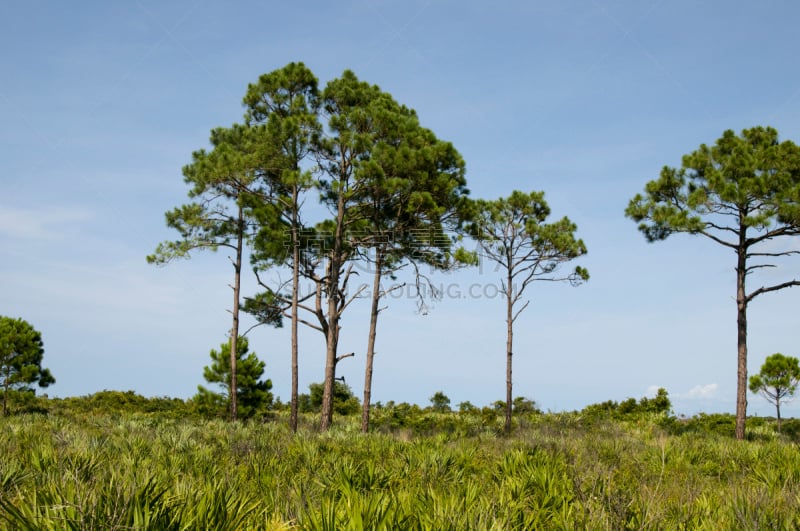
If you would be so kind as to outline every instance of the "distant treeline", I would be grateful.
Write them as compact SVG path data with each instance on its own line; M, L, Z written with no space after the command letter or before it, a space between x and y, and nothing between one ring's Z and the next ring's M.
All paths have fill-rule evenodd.
M589 405L578 411L559 413L543 413L533 401L520 397L515 398L514 423L515 428L525 428L547 416L558 416L573 425L592 429L600 423L616 421L631 422L655 421L667 433L674 435L689 433L733 436L735 428L735 416L731 414L710 414L700 413L690 418L674 415L667 393L663 388L655 397L630 398L621 402L607 401ZM160 418L199 420L212 418L204 408L193 400L169 397L145 397L131 390L125 391L104 390L91 394L77 397L53 398L18 392L12 395L10 414L40 414L63 417L98 415L138 415ZM503 431L505 401L499 400L490 405L479 407L465 401L451 409L447 397L439 391L431 399L431 405L425 407L405 402L374 403L375 419L373 430L387 433L405 432L415 435L434 435L438 433L462 434L472 436L487 430L498 433ZM321 406L321 384L311 384L310 393L301 395L301 425L316 431L316 422ZM360 404L348 387L343 384L336 394L336 414L356 419L360 410ZM247 422L266 423L284 420L289 413L289 404L276 399L268 410ZM748 422L755 428L755 435L777 431L774 417L750 417ZM800 419L784 419L781 433L786 439L800 442Z

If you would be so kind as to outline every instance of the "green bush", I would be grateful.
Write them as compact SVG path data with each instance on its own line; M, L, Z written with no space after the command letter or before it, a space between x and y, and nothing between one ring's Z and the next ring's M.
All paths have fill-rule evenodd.
M9 389L7 394L8 406L7 414L12 415L31 413L47 414L49 411L49 402L46 395L38 397L33 389Z
M361 405L359 400L353 393L350 387L345 382L335 381L333 392L333 409L335 414L342 416L353 415L361 410ZM324 383L313 383L309 385L309 393L299 395L298 400L298 407L301 412L308 413L320 413L322 404L324 391Z
M50 412L62 415L102 415L145 414L176 418L193 416L192 404L178 398L162 397L144 397L131 390L127 391L116 391L104 390L93 394L79 397L59 398L46 400L43 405Z
M671 409L671 404L666 389L660 388L654 398L643 397L638 401L633 398L629 398L619 403L612 401L607 401L600 403L587 406L580 412L588 418L612 417L619 419L632 418L643 415L650 414L660 414L665 415L669 413Z
M735 416L730 414L710 414L700 413L690 418L684 419L675 424L675 430L672 432L676 434L685 433L690 433L714 435L721 435L727 437L733 437L735 432Z
M788 438L796 442L800 442L800 419L793 419L784 419L782 423L781 433Z
M714 432L719 421L729 422L727 416L699 416L690 425L693 430L672 436L660 429L656 415L586 424L584 414L566 413L536 415L509 436L498 436L484 425L481 415L498 414L489 406L480 415L430 412L409 404L389 404L376 410L376 417L406 425L394 434L358 432L358 417L340 418L330 432L318 433L301 422L301 431L293 434L285 423L230 423L219 420L176 420L160 414L114 413L64 416L52 400L49 416L23 414L0 419L0 529L675 529L796 529L800 524L800 455L782 436L741 441ZM128 393L106 392L94 399L106 408L126 402L140 405L149 400ZM754 430L773 429L770 420L756 421ZM89 403L85 396L75 403Z

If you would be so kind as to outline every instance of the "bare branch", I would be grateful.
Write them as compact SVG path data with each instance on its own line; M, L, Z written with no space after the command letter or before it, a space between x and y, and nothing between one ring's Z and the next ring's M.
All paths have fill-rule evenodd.
M745 268L746 273L749 273L754 270L762 268L772 268L777 267L776 265L772 264L758 264L760 265L755 265L749 266Z
M781 290L782 289L796 286L800 286L800 281L796 280L792 280L784 283L768 287L762 287L756 290L750 294L745 298L745 302L748 303L758 296L764 293Z
M738 230L731 227L725 226L721 226L711 222L706 222L706 226L714 229L720 231L729 232L733 234L738 235ZM728 215L723 213L717 213L723 215Z
M355 353L353 352L350 353L341 355L341 356L336 357L335 362L337 363L346 358L353 357L355 356Z
M518 317L528 306L530 302L530 300L529 300L525 302L525 303L512 317L512 323L514 323Z
M800 235L800 227L788 226L781 226L767 232L754 238L748 238L746 242L747 248L758 243L781 236L789 236Z
M404 287L408 284L404 282L401 284L396 284L388 289L389 290L382 290L380 293L380 297L378 298L382 298L387 295L399 289L405 288Z
M369 286L363 285L359 287L359 288L353 296L343 302L342 306L337 310L338 315L341 315L348 305L349 306L355 299L359 298L360 294Z
M722 245L732 249L737 249L739 245L732 243L728 242L704 230L698 231L698 233Z
M298 322L299 322L315 330L319 331L323 333L326 333L326 328L319 325L316 325L302 318L298 318Z
M800 254L800 250L791 250L789 251L773 253L749 253L745 256L748 258L755 257L779 257Z
M324 317L321 307L321 294L320 290L321 284L317 284L317 289L316 293L310 293L298 299L298 308L308 312L316 316L321 325L316 325L302 318L298 317L299 322L313 329L321 332L327 335L327 322ZM279 290L288 285L288 281L279 283L278 289L274 290L261 280L258 270L254 269L258 284L268 290L280 301L285 305L281 309L282 314L289 319L292 316L285 311L291 306L291 299L281 294ZM308 299L317 294L317 305L316 309L300 303Z

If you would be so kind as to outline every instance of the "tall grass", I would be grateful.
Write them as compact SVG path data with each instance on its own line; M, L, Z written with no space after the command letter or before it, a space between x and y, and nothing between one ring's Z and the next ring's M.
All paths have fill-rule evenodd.
M243 424L134 415L93 415L87 417L23 415L0 419L0 529L88 530L189 529L437 529L800 529L800 453L794 443L765 432L749 441L737 442L723 435L692 432L669 435L655 415L630 421L586 419L577 414L532 415L518 424L513 437L502 437L464 417L462 427L457 414L442 415L443 432L428 424L424 436L401 429L391 433L358 434L357 419L344 420L329 433L317 433L308 425L295 435L283 423Z

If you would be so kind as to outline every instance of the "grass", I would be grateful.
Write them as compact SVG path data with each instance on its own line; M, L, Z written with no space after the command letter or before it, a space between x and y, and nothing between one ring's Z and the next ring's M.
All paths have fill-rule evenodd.
M60 530L201 529L353 529L800 529L800 454L795 443L761 426L748 441L736 441L724 434L685 429L657 414L633 419L587 418L577 413L533 415L518 420L513 436L503 437L474 418L453 413L429 416L422 436L403 428L364 435L358 432L358 419L339 419L332 432L317 433L309 420L297 435L289 432L284 418L268 423L231 424L220 421L172 418L153 414L19 415L0 420L0 529Z

